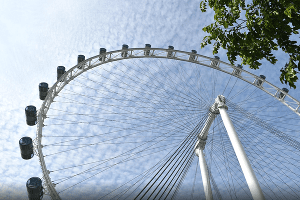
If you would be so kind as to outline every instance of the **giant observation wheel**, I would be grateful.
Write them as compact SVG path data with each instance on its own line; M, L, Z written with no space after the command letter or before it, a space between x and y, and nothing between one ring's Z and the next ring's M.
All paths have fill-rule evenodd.
M167 49L153 48L147 43L144 48L129 48L124 44L121 50L108 52L102 47L99 54L86 60L83 55L78 56L78 64L59 76L57 81L50 89L45 82L39 85L47 89L40 91L44 101L35 116L27 113L27 120L37 120L32 125L37 125L36 139L32 142L32 149L39 159L43 174L40 183L38 178L28 180L27 185L28 191L42 196L49 196L53 199L76 199L80 193L87 199L184 199L276 199L300 199L300 155L299 130L300 102L289 95L286 88L281 89L268 82L265 75L257 76L245 70L240 66L233 66L219 60L218 57L212 58L197 54L195 50L188 52L176 50L171 46ZM29 137L20 142L21 153L28 153ZM26 112L35 111L31 105ZM30 159L33 155L27 156L22 155L24 159Z

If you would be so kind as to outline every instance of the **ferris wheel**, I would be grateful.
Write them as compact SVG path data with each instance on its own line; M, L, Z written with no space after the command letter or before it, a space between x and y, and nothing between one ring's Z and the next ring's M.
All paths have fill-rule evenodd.
M176 50L170 45L168 49L152 48L150 44L146 44L144 48L130 48L124 44L121 50L107 52L105 48L100 48L99 55L86 59L84 55L78 55L77 65L66 71L64 66L57 66L57 82L50 88L43 82L39 84L40 98L44 102L38 111L34 105L27 106L25 110L27 124L31 126L37 125L36 138L22 137L19 142L22 158L26 160L38 155L43 177L31 177L26 183L29 199L41 199L46 196L52 199L75 199L81 194L87 199L235 199L300 199L300 145L299 141L300 111L300 102L288 94L288 89L284 88L280 89L267 81L264 75L257 76L243 69L242 65L234 66L223 62L216 56L212 58L197 54L195 50L188 52Z

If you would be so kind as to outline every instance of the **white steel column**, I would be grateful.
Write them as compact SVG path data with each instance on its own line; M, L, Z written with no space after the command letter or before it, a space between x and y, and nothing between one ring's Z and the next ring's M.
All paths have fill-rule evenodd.
M203 150L204 149L198 148L194 150L196 154L199 158L199 161L201 173L203 185L206 198L206 200L213 200L212 192L210 182L207 166L204 155Z
M223 96L219 95L216 100L219 104L218 109L219 107L220 114L233 147L241 167L245 177L247 183L251 193L254 200L263 200L265 199L257 179L252 168L245 152L236 132L232 123L226 111L227 107L225 104L225 99Z
M212 192L210 182L207 166L205 159L204 153L203 151L205 147L208 134L208 132L217 114L219 114L218 107L217 109L218 104L214 103L209 110L210 111L207 119L201 131L198 135L198 140L196 144L194 149L195 153L199 158L199 162L202 179L205 194L206 200L213 200Z

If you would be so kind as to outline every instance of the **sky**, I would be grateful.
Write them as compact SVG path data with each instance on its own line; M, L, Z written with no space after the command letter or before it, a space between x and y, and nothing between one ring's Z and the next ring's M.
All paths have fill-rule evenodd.
M95 1L91 0L85 1L50 1L8 1L2 4L0 10L0 38L1 42L0 51L1 63L0 84L0 109L2 114L0 122L2 143L1 147L2 156L0 166L0 172L2 180L0 186L0 199L27 199L27 194L25 184L30 177L41 177L42 173L37 156L30 160L25 161L21 157L18 143L20 138L26 136L35 138L36 126L31 127L26 125L24 109L29 105L35 105L38 109L42 103L38 96L38 83L47 82L51 87L56 81L56 67L62 65L69 69L77 64L77 55L82 54L87 58L94 56L99 53L99 48L103 47L110 51L121 49L123 43L133 48L142 47L147 43L159 48L166 48L171 44L175 49L186 51L197 50L199 54L212 57L212 44L200 50L200 43L206 34L201 30L205 26L213 23L213 12L209 10L202 14L199 8L200 1L190 0L172 1L168 0L136 1L132 0L128 1L109 0ZM288 58L282 51L274 52L278 60L274 66L263 59L261 70L251 70L244 65L244 69L257 75L265 74L270 82L280 88L287 87L279 82L280 68L287 62ZM103 176L100 183L95 180L88 187L83 189L89 194L97 191L95 185L107 185L106 189L115 184L117 179L124 182L126 174L130 175L132 166L127 165L129 172L121 173L110 179L110 175ZM86 157L92 160L97 158L92 156L98 151L106 151L97 146L93 151L79 151L67 156ZM62 129L57 128L56 132L70 134L71 127L76 132L87 131L78 125ZM198 184L194 195L204 195L201 183L200 169L197 170ZM51 158L47 161L53 168L64 164L64 157L57 160ZM228 62L225 50L220 50L218 55L222 61ZM193 162L191 173L186 176L193 180L197 162ZM300 99L299 91L291 89L289 94L297 99ZM149 165L159 159L140 160ZM84 109L76 105L72 108L74 112ZM88 130L94 133L98 131L94 126ZM220 75L219 82L229 77ZM65 199L74 198L70 192ZM183 184L183 188L190 188L189 184ZM117 152L117 145L110 150ZM104 158L114 155L107 153ZM107 70L113 70L108 65ZM295 85L300 88L299 82ZM93 78L93 73L88 76ZM183 195L179 193L179 199ZM93 95L91 91L87 94Z

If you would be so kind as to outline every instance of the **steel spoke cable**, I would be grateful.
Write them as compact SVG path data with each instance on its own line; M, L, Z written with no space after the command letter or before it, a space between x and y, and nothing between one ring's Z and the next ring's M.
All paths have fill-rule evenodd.
M230 76L224 89L222 93L223 96L224 94L224 93L226 89L227 88L230 81L232 77L232 74L230 74Z
M186 104L184 104L184 108L189 108L189 107L194 109L196 108L200 109L199 108L195 103L195 107L194 108L193 104L190 104L190 102L183 101L181 102ZM72 93L75 94L92 99L98 102L103 103L97 99L97 98L85 95L74 92ZM119 99L118 101L122 102L127 101L133 102L136 103L140 102L135 99L136 100L126 99ZM97 104L97 105L114 106L114 107L118 105L112 104L104 103L102 104ZM131 105L132 106L128 105L119 105L117 106L130 107L136 107L136 104L135 106ZM148 107L144 105L137 108L153 108L153 106L149 107ZM73 100L65 97L61 97L63 98L74 101L75 100ZM160 103L161 105L161 102L154 103L153 101L151 102L149 102L155 104ZM111 100L114 98L106 98ZM146 102L140 101L141 103L145 103ZM167 112L170 112L168 109ZM65 90L67 90L66 88ZM104 99L103 97L102 99ZM58 102L57 100L56 102ZM187 105L189 104L191 105ZM179 108L178 110L180 110Z
M260 169L256 170L256 173L260 174L260 175L263 179L265 178L261 175L260 171L262 170L266 176L266 174L267 174L265 170L259 165ZM258 154L254 151L253 155L254 154L255 154L259 157L260 157L262 156ZM257 167L254 165L253 167L256 169ZM245 149L247 149L247 146L244 146ZM270 180L276 185L272 180L271 178ZM250 154L252 154L250 150L249 153ZM277 188L280 190L278 186ZM274 175L273 178L275 178ZM245 139L247 139L246 137Z
M249 91L248 90L252 85L249 84L247 85L239 91L233 96L231 98L227 98L227 100L233 101L233 99L234 99L239 96L240 96L240 94L247 91L248 93Z
M170 187L169 191L166 195L164 199L167 199L168 196L173 189L174 187L175 189L173 197L175 194L176 196L176 190L177 192L180 187L182 183L185 178L187 172L189 171L192 161L195 157L196 156L192 153L190 157L189 158L188 162L186 162L184 167L182 167L182 171L181 169L180 173L177 178L174 182L172 186ZM160 198L159 199L163 197L163 196L167 191L168 190L164 190L164 191ZM175 186L177 182L177 186L175 187Z
M167 186L165 190L167 190L167 189L183 165L187 160L188 157L184 156L187 154L181 154L183 155L180 161L179 159L178 159L169 170L166 175L162 178L165 182L157 193L155 197L153 198L154 200L157 196L165 186L165 185L171 177L172 176L174 176L173 177L170 182ZM184 151L183 153L185 153L186 150L189 151L188 153L189 155L191 151L193 154L193 150L191 150L190 146L192 146L192 144L196 142L196 138L195 137L194 141L190 141L190 143ZM163 182L160 182L156 187L149 197L147 198L149 199L155 191L160 185ZM167 179L167 176L169 172L171 172L171 176L170 175ZM184 163L180 162L184 159L186 159L182 162ZM171 171L173 168L174 166L174 170L172 171ZM178 161L178 164L175 163ZM159 198L160 199L162 196L159 197ZM175 174L176 169L177 171ZM190 152L189 150L190 148Z
M101 134L96 135L96 136L103 135L111 133L111 132L107 133ZM86 136L85 138L95 137L95 135L91 136ZM75 139L71 140L65 141L68 142L76 140L80 140L78 139ZM60 144L58 143L53 143L56 144ZM161 126L163 126L162 124Z
M94 135L92 136L85 136L85 138L95 137L96 136ZM80 140L78 139L75 139L66 141L65 142L75 141L73 140ZM101 134L95 135L97 136L107 134L109 133L103 133L105 134ZM62 143L64 142L60 142L58 143L53 143L56 144ZM163 126L166 124L162 124L159 126ZM121 136L124 137L126 136ZM110 133L112 132L108 132ZM80 139L82 139L81 137ZM45 146L47 146L46 144ZM177 128L177 127L176 126L176 128ZM121 128L121 130L122 130L122 129Z
M294 140L282 132L278 130L275 129L263 121L264 120L259 119L252 114L248 112L247 112L240 107L236 105L231 102L228 102L232 108L237 111L243 112L246 115L244 116L254 121L259 125L265 129L267 129L273 134L277 136L288 144L289 144L298 150L300 150L300 144L299 142Z
M196 102L197 102L197 98L195 98L195 99L190 97L190 96L185 94L186 93L182 93L182 89L180 92L180 93L184 94L186 95L185 96L189 98L187 99L192 99ZM144 63L141 61L144 65L145 66L147 66L151 68L148 64ZM178 90L177 89L174 85L173 88L172 89ZM167 93L169 92L165 90L166 94ZM153 72L152 74L150 70L151 75L153 75ZM135 64L135 61L131 61L134 62ZM181 86L180 84L179 86ZM183 98L182 96L181 98ZM190 101L192 100L188 100ZM165 80L164 81L165 83Z
M195 185L196 178L198 166L199 165L197 161L196 167L194 179L193 184L191 196L191 199L193 199L193 197Z
M75 166L64 168L59 169L50 171L51 172L53 172L65 170L72 168L81 166L88 165L100 162L102 163L98 164L99 165L103 164L116 158L124 156L128 156L126 155L122 155L126 153L123 153L119 155L109 159L107 159L96 161L91 162L84 164L77 165ZM140 150L144 152L145 151L153 150L154 149L161 148L159 147L155 147L151 149ZM163 145L163 147L166 147L166 145ZM169 147L167 148L165 149L167 149L171 148ZM170 145L172 144L167 144Z
M83 138L70 140L62 142L59 142L48 145L43 145L45 146L49 146L55 144L59 144L67 142L75 141L87 138L95 137L101 135L105 135L113 132L109 132L109 133L98 134L98 135L87 136ZM127 137L127 136L136 134L140 132L138 129L137 132L122 136L116 137L118 138ZM106 140L107 141L114 140L117 138L112 138L114 139ZM166 124L160 124L160 126L164 126ZM127 128L126 128L127 130L129 129ZM177 129L172 129L175 130ZM114 132L116 132L115 130ZM122 129L121 130L122 132Z
M284 171L287 169L289 169L288 167L284 165L284 162L282 162L280 163L286 167L282 169L279 167L280 166L274 164L273 160L279 161L278 159L271 154L268 155L272 157L272 159L269 157L267 157L261 161L266 161L266 159L270 161L271 164L272 162L273 166L277 166L280 170L281 169L281 172L279 172L280 173L282 173L285 177L288 177L288 175L286 175ZM285 184L294 192L292 188L283 181L281 181ZM256 146L257 149L258 147L262 148L262 145L258 144ZM297 185L299 187L296 182L293 181L295 180L292 180L296 186ZM248 130L244 130L248 133L246 134L249 135L249 134ZM266 165L264 166L267 167L270 165L268 164ZM282 180L279 175L278 178ZM276 176L277 174L278 176L278 172L277 170ZM298 193L300 192L298 191L297 191ZM297 195L296 192L295 194Z
M236 165L240 166L239 165L238 162Z
M43 156L45 157L51 155L58 154L56 153L52 153L54 154L50 154ZM73 150L85 147L85 146L81 147L80 147L72 149L71 150ZM108 141L116 139L116 138L112 138L114 139L106 140L107 141ZM67 152L65 151L60 151L62 152L58 152L58 153ZM118 138L123 137L125 136L119 136ZM131 133L133 134L128 134L131 135L136 133ZM161 137L163 136L158 136L158 138ZM90 136L88 137L92 137L94 136ZM66 150L69 151L70 151L70 150ZM128 136L127 134L126 136ZM166 135L166 137L167 137L167 136ZM145 142L145 144L146 144L146 143Z
M221 199L222 200L222 197L217 185L214 179L212 174L211 173L210 169L208 169L208 173L211 181L214 189L216 192L218 199Z
M145 193L141 198L143 198L147 193L153 186L155 183L156 182L157 182L160 177L170 165L172 163L179 153L181 151L181 155L184 155L185 150L183 151L181 150L183 146L184 147L185 147L186 150L189 146L188 144L186 147L186 142L182 145L180 145L181 149L180 147L179 151L175 151L178 153L174 154L174 155L171 161L169 159L168 162L169 163L165 168L164 166L164 170L161 173L156 179ZM148 184L144 187L146 188L148 185ZM152 178L151 181L149 183L153 180ZM179 159L178 157L178 159L177 162ZM158 172L159 173L161 170ZM136 197L137 198L139 195ZM163 169L162 167L161 169Z
M76 176L86 173L90 172L104 168L106 170L111 168L117 165L118 164L130 161L153 154L160 152L162 150L160 150L156 152L152 152L145 155L142 155L138 157L130 158L132 157L139 153L139 152L136 153L128 157L123 159L123 160L118 162L114 164L112 164L108 166L95 169L92 169L99 166L100 164L98 164L95 166L84 171L74 175L67 177L56 180L57 181L62 180L64 180L55 184L58 184L65 181L70 179ZM167 149L171 149L174 147L167 147L169 148L165 148ZM101 164L102 164L106 162L108 161L106 161L102 163ZM153 149L155 149L154 147ZM109 160L111 160L110 158ZM101 172L103 172L102 170Z
M234 85L232 86L230 92L229 91L228 95L225 96L229 99L230 99L230 95L233 89L234 87L235 89L236 84L239 79L237 78L236 77Z
M126 198L132 194L132 193L128 195L125 199L128 199Z
M126 109L125 111L127 111ZM75 102L76 102L76 101L75 100Z
M192 99L196 100L199 98L197 96L193 95L195 98L196 99L192 98L190 97L192 96L186 95L188 97ZM150 66L146 63L140 60L140 62L142 62L144 66L147 66L151 68L151 66ZM180 66L180 64L179 62L176 66L175 64L175 67ZM176 89L178 88L174 86L173 89L177 90ZM182 87L182 85L179 85L179 87ZM182 94L182 90L180 90L181 92ZM157 72L159 73L162 71ZM153 75L152 72L151 74ZM185 81L182 82L184 83ZM171 78L170 80L172 80ZM183 79L185 80L187 79Z
M206 95L203 97L203 98L207 105L209 102L206 100L210 97L206 89L204 89L208 87L206 86L204 81L200 81L202 80L201 77L202 77L201 70L200 68L196 66L196 65L195 63L195 68L198 69L198 78L199 76L198 80L198 84L197 84L198 86L200 82L199 91L199 93L202 94ZM203 84L203 87L200 86ZM202 91L204 92L201 92Z
M284 155L285 159L286 157L285 161L280 161L282 165L283 164L285 167L282 169L286 170L286 169L292 173L296 176L300 178L298 175L291 171L290 170L288 166L285 166L285 164L289 164L294 166L295 167L296 167L300 170L297 166L295 166L293 162L292 164L287 158L294 159L288 155L291 153L288 153ZM265 141L264 140L262 137L261 141L264 141L264 143L267 143L271 150L272 149L276 149L276 147L274 147L272 143L269 143ZM261 146L260 143L256 143L255 147L259 145L262 149L263 146L265 147L267 145L265 145ZM271 154L268 155L271 156L272 156L274 160L275 160L279 161L276 157ZM247 132L247 135L249 135L249 132L247 130L243 130ZM265 159L260 160L263 161L265 161ZM297 164L299 161L300 160L297 160ZM257 136L258 134L260 132L257 132ZM279 166L277 165L277 167L281 167ZM280 152L283 153L285 152ZM265 158L268 159L270 158ZM296 182L295 184L297 185ZM276 142L275 140L274 142ZM260 135L259 136L260 138Z
M224 147L225 147L222 135L223 131L224 131L223 128L221 120L219 120L219 117L216 118L218 122L218 129L219 129L221 134L220 135L221 140L220 140L222 151L223 157L226 158L225 163L225 165L224 165L227 169L229 168L228 161L228 156L226 156L226 151ZM227 178L227 183L228 185L227 189L231 197L232 200L231 192L232 193L230 184L228 171L230 170L226 170ZM211 161L213 159L212 154L213 151L214 153L214 147L211 143L210 157ZM225 150L225 155L224 153ZM214 138L216 138L215 136ZM229 187L229 191L228 189Z
M185 178L186 175L190 168L192 161L195 157L195 156L192 152L192 155L189 160L189 162L188 162L186 167L182 170L180 174L177 178L175 182L169 191L164 199L167 199L168 195L169 195L173 188L175 188L174 192L171 198L172 199L174 199L175 198L177 193L178 193L180 186L181 188L182 183ZM177 182L177 186L175 186L176 184Z
M80 182L76 184L71 186L72 187L69 187L66 189L60 192L60 193L68 189L69 189L74 186L77 185L86 180L102 172L103 171L99 172L93 175L88 178L83 180L84 181L80 181ZM129 156L131 157L134 155ZM152 146L155 144L151 145ZM140 146L141 146L141 145L140 144ZM127 157L127 159L128 159L128 158ZM122 161L121 160L121 162L122 162ZM116 165L116 164L115 163L115 165Z
M145 195L148 192L153 185L158 179L160 176L154 180L154 179L158 174L159 172L160 174L160 172L162 169L164 173L164 171L162 167L157 174L155 175L143 189L135 198L136 199L138 199L136 198L142 194L142 193L148 186L152 181L153 179L154 181L154 182L150 187L147 191L146 189ZM180 150L184 147L182 146L187 143L185 141L183 145L181 145L177 148L175 152L182 151ZM199 127L199 125L204 123L205 118L203 117L198 125ZM167 162L169 162L172 158L175 159L172 157L176 157L178 155L173 154ZM195 129L188 135L194 135L194 131L198 129L196 126ZM145 196L143 195L141 198L142 198ZM165 168L166 169L168 166Z
M143 103L144 103L144 102L143 101Z

